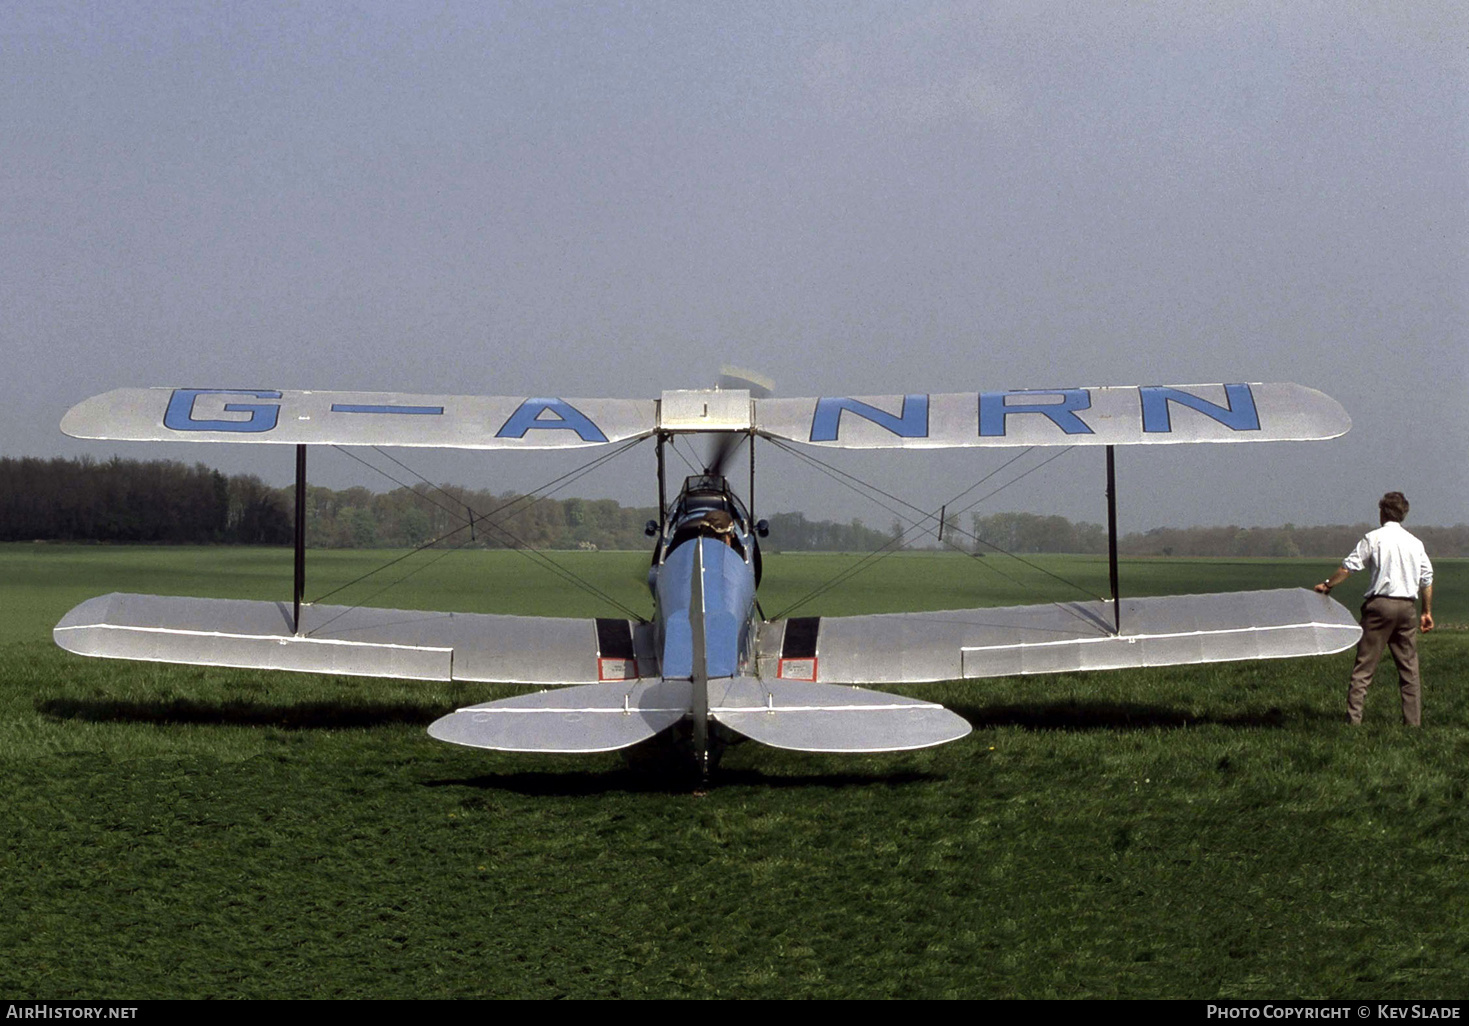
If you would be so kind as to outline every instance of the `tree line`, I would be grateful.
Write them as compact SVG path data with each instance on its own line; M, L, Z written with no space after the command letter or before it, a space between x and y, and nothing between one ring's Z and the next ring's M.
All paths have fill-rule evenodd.
M644 534L644 524L658 515L655 507L624 507L612 499L553 498L467 489L456 485L420 486L378 494L360 486L339 491L311 485L306 490L307 546L313 548L414 548L426 545L484 548L639 549L651 544ZM294 488L285 488L281 493L293 503Z
M1231 557L1344 557L1376 523L1360 523L1350 525L1255 527L1236 526L1176 528L1164 527L1119 536L1118 553L1129 556ZM1101 524L1071 522L1064 517L1019 513L1000 513L972 518L972 538L966 540L976 552L1104 554L1107 550L1107 532ZM1469 555L1469 523L1448 527L1410 525L1405 525L1423 541L1430 555L1449 557Z
M0 458L0 541L47 540L157 543L290 544L294 528L278 491L251 475L226 476L200 463L191 467L174 461L95 460L75 459Z
M253 475L228 476L199 463L191 466L175 461L97 460L83 459L0 458L0 541L46 540L145 543L290 545L294 536L295 487L274 488ZM358 486L341 490L308 485L305 496L307 545L314 548L416 547L433 543L476 547L593 548L641 548L648 544L642 525L657 514L654 508L624 508L614 500L540 499L451 486L404 488L380 494Z
M289 545L294 531L294 487L274 488L253 475L227 476L204 465L167 461L13 458L0 458L0 541L44 540L149 543ZM340 490L307 485L307 545L313 548L411 548L431 544L489 548L640 549L649 545L642 526L658 514L655 507L624 507L612 499L542 498L452 486L404 488L381 494L359 486ZM1122 535L1118 551L1129 556L1343 557L1374 524L1320 526L1158 528ZM950 517L945 540L979 552L1103 554L1108 544L1102 525L1028 513L973 515L968 538ZM871 551L893 545L903 531L897 523L886 533L853 521L809 520L800 512L770 514L769 551ZM1469 556L1469 525L1435 527L1409 525L1435 556Z
M227 476L202 464L188 465L174 461L96 460L84 459L0 458L0 541L58 540L124 543L237 544L290 545L294 536L294 487L274 488L252 475ZM624 507L612 499L544 498L448 485L401 488L382 494L360 486L339 490L308 484L305 497L307 546L311 548L412 548L429 545L488 548L641 549L650 545L643 526L659 515L656 507ZM864 551L882 546L890 537L853 522L809 521L801 512L773 514L771 548Z

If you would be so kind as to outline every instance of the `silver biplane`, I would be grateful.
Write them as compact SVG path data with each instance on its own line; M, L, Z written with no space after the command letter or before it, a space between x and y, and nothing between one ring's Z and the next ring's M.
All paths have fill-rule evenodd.
M775 747L817 752L891 752L942 744L970 733L968 722L936 703L869 690L865 685L908 684L1014 675L1321 655L1353 646L1361 632L1347 609L1308 589L1124 599L1117 592L1114 445L1318 440L1341 436L1351 424L1341 405L1318 391L1288 383L1075 388L865 397L777 398L747 381L747 387L664 392L658 400L440 396L308 391L159 388L115 390L74 406L61 423L66 434L86 439L271 443L296 446L296 554L294 602L237 601L114 593L82 602L54 628L57 645L81 655L217 666L434 680L559 686L460 709L431 724L432 737L469 746L513 752L601 752L627 748L666 732L683 738L704 770L726 741L743 736ZM756 438L816 447L887 448L1089 445L1107 450L1111 599L916 613L765 620L756 599L764 529L722 476L723 455L667 502L664 447L684 434L714 435L725 453L737 442L753 446ZM600 446L652 437L657 447L660 520L647 525L655 541L649 580L656 608L652 620L559 618L427 612L303 603L305 463L308 445L539 449Z

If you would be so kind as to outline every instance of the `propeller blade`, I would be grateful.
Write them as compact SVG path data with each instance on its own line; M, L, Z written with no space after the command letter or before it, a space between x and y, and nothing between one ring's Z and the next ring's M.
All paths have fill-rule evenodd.
M752 398L759 399L768 398L773 395L774 385L770 379L746 369L726 365L721 368L717 386L720 390L748 390ZM716 436L705 467L707 473L723 476L725 467L746 435L740 433L730 432Z
M725 477L725 466L740 444L746 437L743 433L733 432L726 432L716 436L713 442L709 456L706 462L706 473Z
M772 397L774 390L773 381L752 371L727 365L722 367L717 387L723 390L748 390L753 398L759 399Z

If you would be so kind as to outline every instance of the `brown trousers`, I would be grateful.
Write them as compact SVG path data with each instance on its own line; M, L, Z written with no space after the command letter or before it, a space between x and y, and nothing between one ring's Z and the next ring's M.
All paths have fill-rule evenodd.
M1398 670L1404 724L1416 727L1421 725L1421 704L1417 638L1419 623L1416 600L1373 596L1363 602L1361 624L1363 633L1358 646L1348 694L1347 707L1349 722L1356 724L1361 722L1365 696L1385 647L1390 649Z

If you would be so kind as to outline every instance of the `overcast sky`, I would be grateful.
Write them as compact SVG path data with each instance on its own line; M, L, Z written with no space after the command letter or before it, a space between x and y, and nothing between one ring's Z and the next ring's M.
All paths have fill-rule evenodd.
M1462 2L1304 3L519 3L197 4L0 2L0 335L12 396L0 413L0 454L185 458L289 481L291 454L277 447L102 445L67 440L56 426L69 405L123 385L399 390L425 393L653 397L666 388L707 387L726 361L763 371L784 395L878 394L1114 384L1297 380L1338 398L1354 420L1346 437L1326 443L1128 448L1119 452L1122 526L1355 522L1372 518L1382 490L1406 491L1417 523L1463 523L1469 503L1469 17ZM937 506L1014 453L848 455L840 464L923 506ZM1104 520L1101 452L1073 451L982 506ZM887 525L891 519L774 450L760 454L760 506ZM587 458L399 452L432 478L501 489L531 487ZM577 484L573 492L651 503L650 446ZM313 457L314 480L393 487L330 451Z

